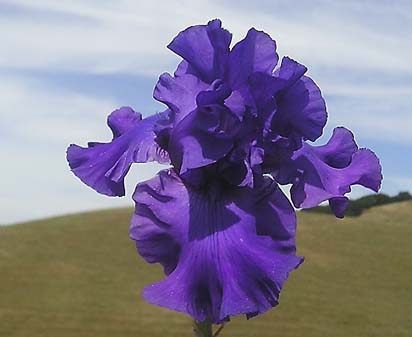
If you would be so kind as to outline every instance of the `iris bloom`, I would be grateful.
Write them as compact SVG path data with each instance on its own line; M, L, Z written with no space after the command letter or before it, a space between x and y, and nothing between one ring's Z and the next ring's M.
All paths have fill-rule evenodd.
M110 143L89 143L87 148L71 144L66 155L74 175L98 192L110 196L121 196L125 194L124 179L132 163L155 161L169 165L152 179L138 184L133 196L136 205L130 228L130 236L136 243L138 251L147 262L162 264L166 278L143 289L143 295L148 302L188 314L200 321L224 322L234 315L244 314L249 317L261 314L278 304L280 291L290 272L300 265L303 259L295 254L296 217L294 208L280 188L279 184L291 184L291 198L296 208L310 208L326 200L337 217L343 217L348 200L345 196L356 183L378 192L382 176L378 159L372 151L358 148L350 131L342 127L336 128L330 140L324 146L314 146L306 143L320 138L327 119L325 102L318 87L311 78L305 75L308 68L285 56L279 66L275 42L264 32L250 29L245 38L230 48L231 34L222 28L219 19L204 25L189 27L174 38L168 48L183 58L173 75L162 74L154 90L154 98L167 106L166 111L145 118L127 106L110 113L108 124L114 135Z

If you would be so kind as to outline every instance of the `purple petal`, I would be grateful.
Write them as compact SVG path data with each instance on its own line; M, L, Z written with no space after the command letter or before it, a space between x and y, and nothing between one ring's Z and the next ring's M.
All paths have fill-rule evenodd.
M169 274L176 268L181 247L186 240L182 240L187 233L187 228L180 225L180 219L187 217L187 209L188 192L183 185L180 179L170 170L166 170L160 172L152 179L137 185L133 197L136 204L134 215L131 222L130 232L130 237L136 242L139 253L150 263L160 263L164 268L165 274Z
M246 186L253 187L254 183L253 171L249 160L245 159L239 162L235 163L227 163L227 166L222 170L221 175L226 181L235 186Z
M238 116L239 120L242 120L245 112L247 108L247 97L245 100L245 97L238 91L233 91L229 97L225 100L225 106L226 106L237 116Z
M318 88L311 79L302 75L308 70L304 66L289 58L285 57L282 61L281 67L275 72L275 76L263 73L255 73L249 77L249 86L265 138L270 131L275 138L279 135L286 137L293 138L297 140L302 138L314 140L320 136L326 121L326 107L322 97Z
M296 228L296 214L289 200L279 188L272 190L266 186L264 184L260 191L257 190L256 194L260 196L264 202L260 202L256 201L256 208L255 210L257 227L256 227L258 235L270 236L273 240L273 245L276 246L276 250L284 253L291 254L296 252L295 242ZM282 224L274 226L273 223Z
M209 319L213 324L227 320L231 315L244 314L250 317L267 311L278 303L280 290L290 271L294 269L302 262L301 258L295 256L295 245L294 240L296 220L293 208L274 182L267 180L257 190L246 188L196 190L184 185L172 170L160 172L158 176L148 182L139 184L134 197L136 201L136 214L132 222L130 233L132 239L136 240L139 251L148 262L160 262L168 275L166 279L145 288L143 292L144 297L148 302L186 313L199 320Z
M195 74L195 72L191 71L189 63L185 60L182 60L178 65L178 66L175 71L174 74L175 77L180 77L185 75L186 74Z
M267 111L265 110L273 111L277 106L275 94L284 88L285 84L285 81L277 77L272 76L261 72L252 74L249 78L250 91L257 109Z
M255 107L259 125L263 137L266 138L272 129L273 119L276 113L277 102L276 97L276 93L280 91L284 87L285 83L284 81L276 77L263 73L255 73L249 77L249 88L253 101L254 107Z
M283 57L281 65L279 69L275 73L276 77L283 80L285 84L283 89L288 89L294 84L307 72L307 68L303 65L288 57Z
M160 77L153 94L154 98L159 101L166 104L176 114L176 122L182 119L190 112L196 108L196 96L202 91L207 89L209 85L203 82L193 75L187 74L177 77L171 77L168 73L164 73Z
M195 110L189 114L178 124L173 128L170 139L168 150L171 160L175 168L182 174L188 170L208 165L213 163L226 155L233 146L234 142L234 136L237 130L239 123L238 119L230 113L228 109L218 105L214 105L209 107L202 107Z
M238 134L236 142L236 146L226 157L226 158L218 163L218 175L227 182L235 186L247 186L253 188L255 181L255 175L261 175L261 170L259 166L262 162L264 153L262 149L251 144L252 142L248 140L246 136Z
M358 149L351 131L343 127L338 127L333 130L332 136L326 144L321 146L311 147L311 149L321 161L334 168L342 168L348 166L352 160L352 156ZM266 156L264 164L268 169L276 178L277 181L282 184L287 184L292 183L296 177L296 168L291 158L293 154L291 150L300 148L302 144L298 146L293 144L288 144L287 139L280 137L276 142L274 142L266 146L265 152Z
M268 74L272 73L278 61L278 56L276 52L276 42L271 39L269 35L261 31L258 31L253 28L248 31L248 32L245 38L234 46L230 54L227 78L232 89L237 89L246 83L250 75L256 72L262 72Z
M168 154L164 152L155 141L156 136L153 130L155 124L161 117L161 115L154 115L142 120L140 114L136 113L130 108L121 108L113 112L108 118L108 123L113 132L114 138L112 142L108 143L89 143L89 147L85 148L73 144L68 147L67 154L67 159L74 174L86 184L98 192L110 196L122 196L125 194L124 179L132 163L140 163L152 161L157 161L161 163L168 163Z
M321 146L313 147L312 149L320 159L330 166L337 168L342 168L347 166L350 164L353 154L359 149L354 139L354 136L351 131L343 127L338 127L333 130L332 136L326 144Z
M378 192L382 178L379 160L373 152L367 149L362 149L358 150L351 133L347 130L343 128L335 129L331 140L325 145L321 147L315 147L305 144L302 149L296 152L292 160L294 168L298 174L295 182L291 190L292 199L296 207L310 208L316 206L326 200L337 198L333 200L331 206L333 211L339 216L346 207L342 197L351 190L351 185L358 184Z
M336 197L329 199L329 204L330 208L334 214L337 218L344 218L344 215L347 208L349 204L349 199L346 197Z
M229 51L229 47L231 40L231 34L221 27L221 20L212 20L206 25L192 26L179 33L169 45L168 48L185 59L190 66L204 82L210 83L214 80L222 77L226 64Z
M128 107L121 107L110 114L107 119L107 123L113 133L113 137L116 138L127 132L138 124L142 120L142 116L139 112L135 112L132 108Z
M299 77L306 71L305 67L290 59L284 58L278 74L280 79L285 81L284 88L276 96L278 106L272 126L276 130L283 136L288 136L294 133L308 140L314 141L321 135L327 119L327 115L325 102L317 85L310 78L305 76Z
M220 80L215 80L207 90L200 92L196 98L197 104L199 106L206 106L214 104L219 104L223 105L225 101L232 93L230 89Z

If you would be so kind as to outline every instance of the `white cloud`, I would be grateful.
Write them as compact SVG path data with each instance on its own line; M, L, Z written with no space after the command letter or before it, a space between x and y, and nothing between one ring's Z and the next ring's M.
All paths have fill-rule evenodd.
M329 116L328 126L344 125L351 129L353 132L371 140L388 141L397 144L412 144L412 133L410 132L412 125L412 115L410 112L411 97L412 91L401 93L393 93L390 89L385 93L379 93L385 89L375 91L366 87L365 90L356 93L331 97L327 97Z
M353 69L372 69L391 72L396 71L412 73L409 62L412 56L412 47L408 42L410 34L385 34L373 31L360 20L355 21L350 17L356 9L356 3L346 6L334 6L330 3L295 20L290 20L287 12L271 10L266 12L237 9L235 5L225 6L216 1L195 2L191 1L164 1L160 4L157 2L135 1L98 2L94 1L52 1L12 0L11 3L33 9L43 10L81 17L85 19L84 23L68 20L44 20L40 22L28 17L17 20L10 18L1 18L0 30L7 33L2 38L2 45L7 52L0 55L0 65L10 67L24 67L65 69L99 73L123 72L145 74L157 74L166 68L173 60L171 53L164 48L176 33L188 25L202 23L214 17L222 18L225 26L233 32L236 40L243 36L247 27L255 26L268 32L278 40L281 53L288 54L312 66L318 67L330 65L337 65ZM385 7L374 15L385 21ZM365 5L365 13L371 9ZM404 30L412 30L410 26Z
M35 80L10 76L2 76L0 86L1 97L0 104L2 123L8 126L8 133L12 133L15 138L23 142L33 142L66 143L74 139L85 141L85 134L94 135L99 137L104 136L101 126L105 119L105 115L120 105L115 101L98 97L87 97L79 93L62 91L45 88L43 83Z

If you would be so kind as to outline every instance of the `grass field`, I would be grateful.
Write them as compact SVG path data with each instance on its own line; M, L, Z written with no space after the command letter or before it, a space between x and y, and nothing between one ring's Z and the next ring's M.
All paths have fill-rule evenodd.
M136 253L133 243L128 239L128 225L131 209L120 209L61 217L0 228L0 337L75 337L191 337L190 320L186 316L149 305L142 300L140 293L142 286L163 278L159 266L146 264ZM222 333L222 337L391 337L411 337L412 331L412 202L404 202L371 209L358 218L350 218L340 221L328 215L314 214L299 214L298 237L298 253L306 257L305 263L291 275L282 293L280 305L265 315L248 321L241 317L232 320Z

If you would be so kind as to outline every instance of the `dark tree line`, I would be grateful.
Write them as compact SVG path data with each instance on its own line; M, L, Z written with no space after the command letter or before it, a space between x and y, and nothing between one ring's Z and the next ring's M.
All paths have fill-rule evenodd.
M412 200L412 195L408 192L401 192L395 196L389 196L382 193L365 196L355 200L350 200L348 207L345 213L346 216L357 216L361 215L364 210L377 206L382 205L399 202L403 201ZM328 205L324 206L319 206L311 209L303 210L309 212L321 213L332 214Z

